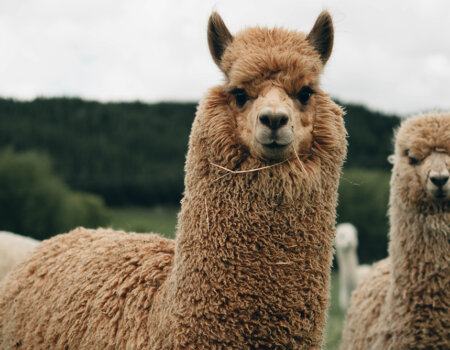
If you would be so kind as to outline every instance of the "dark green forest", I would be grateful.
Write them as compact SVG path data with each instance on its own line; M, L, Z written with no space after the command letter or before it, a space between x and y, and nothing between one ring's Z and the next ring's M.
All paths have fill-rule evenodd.
M158 203L179 202L183 187L183 169L189 134L196 107L196 103L168 103L146 104L140 102L124 103L102 103L72 98L60 98L46 99L41 98L28 102L0 98L0 147L12 147L15 151L36 150L49 154L56 171L71 188L101 195L109 205L152 205ZM399 123L399 118L374 112L357 105L345 105L346 113L345 119L349 137L349 150L346 167L389 170L386 158L391 150L392 129Z
M109 206L126 206L130 205L149 206L160 204L179 203L183 190L183 169L189 134L197 103L181 103L169 102L150 104L139 102L115 103L103 103L75 98L38 98L32 101L21 101L0 98L0 149L7 149L18 154L29 151L42 154L56 174L70 189L83 193L88 192L97 196ZM392 150L393 129L401 122L399 117L372 111L363 106L339 103L346 109L345 121L349 137L349 150L340 190L339 221L351 220L368 239L360 238L361 247L372 258L379 258L385 255L387 225L386 216L389 171L390 167L386 159ZM382 248L374 248L374 244Z

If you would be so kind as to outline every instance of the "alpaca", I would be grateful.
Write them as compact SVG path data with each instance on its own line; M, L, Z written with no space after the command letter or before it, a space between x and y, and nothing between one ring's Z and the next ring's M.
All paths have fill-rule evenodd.
M19 263L25 259L30 253L40 242L28 237L27 237L4 231L0 231L0 281L4 278L9 271Z
M185 168L185 188L175 242L155 235L139 235L100 229L96 230L79 229L44 242L26 262L13 271L0 292L0 348L105 349L254 349L259 348L298 349L321 349L329 290L338 181L346 151L346 136L341 109L319 88L319 77L332 50L333 32L331 17L323 11L308 35L282 29L248 28L232 36L218 14L212 13L208 25L208 43L214 60L225 75L224 84L210 89L199 105L191 132Z
M336 226L335 244L336 248L336 255L339 266L339 305L342 310L346 311L350 302L351 294L361 280L367 276L371 268L369 265L358 265L358 259L356 250L358 244L356 227L349 223L342 223Z
M411 118L403 122L396 136L394 163L391 180L390 209L389 207L390 230L389 257L375 264L370 274L353 293L344 328L341 348L346 350L357 349L450 349L450 311L449 307L450 293L450 181L448 181L450 165L450 114L429 113Z

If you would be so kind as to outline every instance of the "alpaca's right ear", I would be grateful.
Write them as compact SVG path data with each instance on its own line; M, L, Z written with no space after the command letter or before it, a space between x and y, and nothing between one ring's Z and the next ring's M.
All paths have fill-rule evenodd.
M313 27L307 37L308 42L314 47L319 54L323 64L325 64L329 58L331 54L333 46L334 36L334 31L333 26L332 19L330 15L327 11L322 11L318 17Z
M209 48L212 56L216 64L221 68L221 60L227 46L232 42L233 38L219 14L217 12L213 12L209 18L207 35L208 39Z

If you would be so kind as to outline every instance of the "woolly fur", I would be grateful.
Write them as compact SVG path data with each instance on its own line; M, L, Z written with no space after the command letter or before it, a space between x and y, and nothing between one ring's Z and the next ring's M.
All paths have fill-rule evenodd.
M450 114L432 113L411 118L402 123L396 137L395 158L391 181L390 210L390 232L389 257L374 265L373 271L358 287L353 294L344 329L341 350L360 349L450 349L450 311L449 307L450 293L450 201L449 197L440 201L433 200L428 193L421 173L427 165L427 158L438 150L446 153L446 168L450 169ZM408 155L414 155L420 162L415 165L408 162Z
M30 253L39 243L39 242L31 238L15 234L10 232L0 231L0 281L4 278L8 272L25 259Z
M13 272L0 290L0 348L5 349L174 349L321 349L332 256L338 181L346 150L346 136L341 110L317 85L322 66L320 55L307 43L305 34L281 29L252 28L239 33L225 51L222 62L227 71L224 85L212 88L201 101L192 127L185 169L185 189L175 242L152 235L127 234L108 230L79 229L44 242L28 261ZM301 160L293 155L279 163L254 156L249 146L242 142L238 113L228 89L231 84L243 85L257 95L263 83L276 84L290 93L296 91L308 82L316 82L316 91L302 112L311 116L312 124L309 140L301 149ZM242 171L265 167L260 171L229 173L216 165L235 171Z

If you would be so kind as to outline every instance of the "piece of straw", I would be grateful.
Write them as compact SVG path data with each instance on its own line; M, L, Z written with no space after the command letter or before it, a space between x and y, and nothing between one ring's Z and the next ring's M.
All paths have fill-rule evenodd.
M265 166L258 168L246 170L232 170L214 163L211 163L211 166L212 165L228 172L227 174L221 176L215 180L214 181L214 182L230 174L240 174L245 173L254 172L262 170L273 167L279 165L288 161L287 158L286 160L271 165Z
M303 171L306 175L307 173L307 172L304 166L302 161L301 161L294 145L293 144L293 149L297 159L302 169L302 173Z
M206 220L207 224L208 232L210 231L210 226L209 219L208 210L207 201L206 197L204 198L205 204L206 216Z

